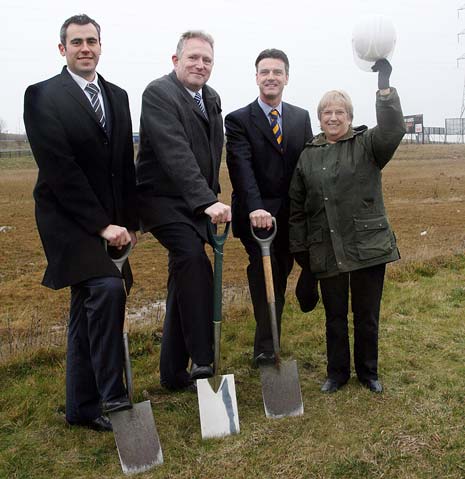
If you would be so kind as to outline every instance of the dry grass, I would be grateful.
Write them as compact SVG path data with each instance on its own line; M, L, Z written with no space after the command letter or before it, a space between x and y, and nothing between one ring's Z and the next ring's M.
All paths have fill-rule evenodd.
M465 146L403 146L384 174L385 197L391 221L396 231L403 259L390 267L383 302L380 330L380 374L386 390L381 396L371 394L354 379L336 395L326 396L318 391L325 374L324 312L321 303L312 314L302 315L290 293L283 324L283 356L297 358L305 411L305 416L274 421L264 418L258 373L250 367L254 324L246 287L246 257L237 239L228 240L225 250L224 276L226 301L222 342L222 372L235 374L241 429L240 435L219 441L200 440L197 398L190 393L168 394L158 386L158 361L164 307L155 301L164 298L166 278L166 252L149 235L142 238L132 257L136 282L128 304L132 326L131 351L137 402L150 398L165 457L165 464L140 478L231 479L255 478L354 479L366 478L401 479L463 479L465 475L465 446L463 417L465 328L463 320L465 305L465 256L452 254L464 250L465 172ZM65 360L63 344L69 291L53 292L39 286L45 263L34 223L31 192L37 171L20 161L0 170L0 226L10 226L0 236L3 258L0 268L0 375L2 379L0 399L0 477L9 479L90 478L123 478L112 435L67 428L63 421ZM230 196L226 170L222 170L224 198ZM24 352L39 349L32 355Z
M403 260L389 267L389 275L394 275L409 262L418 262L463 251L465 244L465 145L401 145L394 159L385 169L383 178L386 205L396 235ZM22 336L30 327L32 317L42 325L41 331L46 336L47 329L63 323L68 307L68 290L54 292L42 287L40 283L45 266L45 260L40 244L33 215L34 206L32 191L37 173L32 160L3 160L3 166L0 170L0 238L3 260L0 265L0 298L2 306L0 314L0 360L8 355L5 350L11 350L10 338L17 335ZM131 258L135 279L135 285L127 305L134 318L134 323L139 323L150 318L153 303L164 298L166 293L167 263L167 252L149 235L143 235ZM246 295L246 257L243 247L237 239L230 237L225 246L224 277L225 290L231 291L231 303L235 302L235 294ZM224 164L221 171L224 201L229 201L231 189ZM296 270L290 280L291 287L295 280ZM24 161L28 162L30 168L24 169ZM142 308L148 308L147 314L143 314ZM21 349L19 340L16 350ZM6 226L5 231L1 231L1 226Z

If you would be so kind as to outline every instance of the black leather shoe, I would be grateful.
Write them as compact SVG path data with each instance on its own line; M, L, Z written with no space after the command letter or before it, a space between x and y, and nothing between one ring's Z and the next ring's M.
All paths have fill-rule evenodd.
M131 409L132 405L127 396L123 396L114 400L108 401L104 401L102 404L102 410L105 415L111 412L123 411L124 410Z
M272 365L274 364L276 359L274 353L264 352L263 352L259 354L254 358L253 363L254 367L257 368L260 366L267 365Z
M308 268L302 269L297 282L295 292L302 312L309 312L313 310L316 306L319 300L318 287L318 282L314 276Z
M194 381L198 379L208 378L213 376L213 370L211 366L209 365L197 365L196 363L192 363L192 365L190 373L190 378L193 382Z
M363 380L360 382L372 392L377 393L382 393L383 389L382 385L378 380L372 379L368 379L370 380Z
M321 392L331 394L329 393L334 393L340 389L340 388L346 384L345 382L340 382L336 380L331 378L327 378L325 382L321 387Z
M96 431L103 432L110 432L113 430L112 425L108 417L102 415L92 420L86 421L66 421L71 426L76 426L88 428Z
M184 391L197 393L197 387L195 382L189 382L185 384L181 384L173 385L170 384L165 382L160 382L161 386L168 391L173 392L184 392Z

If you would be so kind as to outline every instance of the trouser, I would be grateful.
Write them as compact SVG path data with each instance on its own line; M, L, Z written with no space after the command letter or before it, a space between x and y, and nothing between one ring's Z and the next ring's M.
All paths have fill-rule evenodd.
M213 351L212 347L213 339L212 329L213 313L213 274L210 261L205 252L205 242L191 225L183 223L172 223L155 228L151 232L169 252L166 310L162 339L160 359L160 380L163 385L174 388L186 386L189 381L189 375L186 370L190 357L193 363L200 365L212 364L213 359Z
M122 279L115 277L101 277L87 280L71 287L71 299L68 338L66 376L66 417L68 421L75 422L91 420L101 416L101 402L114 399L126 393L123 380L124 355L122 341L126 296Z
M269 353L273 352L272 334L271 330L267 297L266 296L262 255L260 247L256 241L250 237L240 237L241 241L245 247L249 260L249 264L247 268L247 274L250 294L251 296L256 324L254 343L254 357L258 356L261 352ZM272 244L270 252L274 287L276 313L278 328L278 334L281 335L281 319L285 301L285 295L288 277L293 265L293 256L289 253L287 237L287 229L283 227L286 238L278 236L280 231L278 228L278 234Z
M326 315L327 369L327 376L344 384L350 377L350 352L348 332L348 297L350 285L352 307L354 326L354 363L357 376L362 381L373 379L378 379L378 331L380 307L384 281L385 269L385 263L320 280L320 287Z

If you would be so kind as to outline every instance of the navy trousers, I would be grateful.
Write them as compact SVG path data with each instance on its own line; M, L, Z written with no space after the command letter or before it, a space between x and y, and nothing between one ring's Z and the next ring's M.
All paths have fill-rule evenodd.
M163 330L160 359L160 380L163 385L170 388L183 388L189 383L189 375L186 369L190 360L199 365L207 365L213 363L213 273L210 261L205 251L205 242L191 225L184 223L173 223L154 228L151 232L157 239L169 252L166 312Z
M71 299L68 338L66 377L66 417L69 422L93 420L101 415L101 401L108 401L126 394L123 379L124 355L122 341L126 296L122 279L115 277L103 277L90 279L71 287Z
M357 376L362 381L372 379L378 379L378 330L381 298L383 289L385 270L385 264L362 269L348 273L343 273L336 276L320 280L320 287L326 315L327 369L327 376L343 384L350 378L350 350L348 332L348 312L349 286L350 286L354 328L354 363Z

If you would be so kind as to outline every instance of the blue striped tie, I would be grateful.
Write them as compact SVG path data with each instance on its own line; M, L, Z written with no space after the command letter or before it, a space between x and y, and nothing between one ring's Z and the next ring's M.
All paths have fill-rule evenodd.
M91 97L91 103L94 110L97 116L99 122L104 129L106 124L105 118L98 94L99 94L99 88L95 84L89 83L85 88L89 93Z
M206 111L203 103L202 98L199 92L196 92L194 98L196 102L203 114L206 119L208 120L207 112Z

